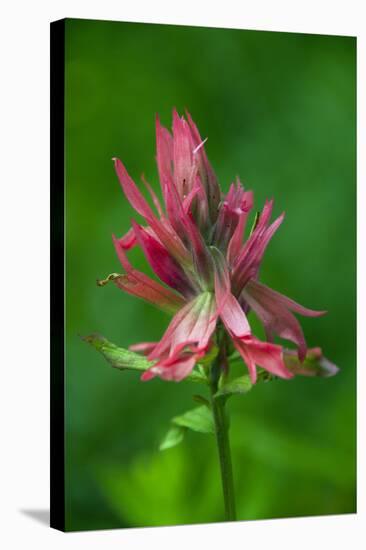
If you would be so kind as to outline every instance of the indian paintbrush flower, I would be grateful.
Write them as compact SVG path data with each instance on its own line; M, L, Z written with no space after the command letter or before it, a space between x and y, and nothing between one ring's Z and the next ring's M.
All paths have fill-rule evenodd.
M206 156L204 144L196 126L188 113L186 119L174 110L172 135L156 118L156 155L163 205L143 177L143 183L151 197L154 209L132 179L119 159L113 159L121 186L130 204L145 221L143 225L132 219L129 231L121 238L113 237L113 243L125 273L108 277L121 289L148 302L174 315L160 342L136 344L131 349L142 352L154 363L142 376L143 381L159 375L162 379L179 381L188 376L194 367L211 349L220 334L226 343L220 350L223 367L231 348L236 348L248 368L252 384L257 380L257 365L277 377L292 378L295 372L301 373L301 365L307 355L307 345L299 322L293 313L310 317L322 316L325 311L315 311L302 306L259 281L259 270L267 245L283 221L284 213L271 223L273 200L266 201L261 213L257 215L249 236L244 239L248 217L253 208L253 193L244 189L238 178L232 183L226 195L221 192L217 179ZM135 269L128 260L127 251L136 246L140 247L160 282ZM251 309L260 320L265 328L266 342L261 341L253 335L247 316ZM274 342L275 335L293 342L297 347L297 355ZM296 364L297 370L289 367Z
M244 189L238 178L231 184L227 193L223 195L205 152L205 144L189 114L184 119L174 109L172 134L156 120L156 157L162 196L162 203L143 176L141 181L152 199L148 202L119 159L112 159L124 193L131 205L144 221L131 220L131 227L123 237L113 236L114 245L123 270L123 274L113 273L98 285L112 281L121 289L152 304L169 313L173 317L159 342L145 342L132 345L128 351L95 334L85 338L116 368L142 371L143 381L158 376L165 380L179 381L188 378L209 386L209 400L200 395L194 396L202 405L172 419L172 426L159 448L165 449L178 444L187 428L204 433L215 433L220 465L226 520L236 520L234 486L229 439L229 425L225 407L230 395L246 393L257 380L266 380L274 376L288 379L297 374L309 376L333 376L339 369L324 357L320 348L308 349L301 326L295 314L316 318L326 312L308 309L262 283L260 279L260 268L267 246L284 219L284 213L272 222L273 200L267 200L261 212L255 214L251 229L246 228L253 208L253 192ZM134 246L142 250L156 277L152 278L133 267L127 255ZM263 324L266 341L261 341L253 335L247 316L251 310ZM245 364L250 374L237 377L227 376L232 364L238 360ZM288 349L273 341L276 336L294 343L297 349Z

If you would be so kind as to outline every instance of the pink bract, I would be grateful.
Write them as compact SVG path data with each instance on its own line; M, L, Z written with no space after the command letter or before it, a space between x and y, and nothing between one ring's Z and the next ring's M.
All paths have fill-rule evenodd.
M253 207L253 193L244 189L238 178L232 183L226 196L221 192L217 179L205 153L204 141L188 112L185 120L174 109L172 134L156 118L157 162L163 205L148 183L143 178L143 183L151 197L152 207L119 159L114 159L115 168L124 193L133 208L144 220L143 225L132 219L131 227L124 236L112 240L125 273L113 280L118 287L174 315L161 340L156 343L136 344L130 348L146 353L154 365L142 375L143 381L158 376L166 380L181 380L190 374L195 365L210 349L214 342L218 330L225 331L247 366L252 382L257 380L257 365L280 378L291 378L294 374L286 367L283 347L272 342L275 335L293 342L297 347L300 362L306 357L307 347L301 327L294 313L315 318L326 312L308 309L257 281L260 267L266 247L283 220L283 214L271 223L273 200L266 202L254 228L248 237L244 238L247 220ZM127 259L127 251L136 246L140 247L160 283L134 268ZM251 309L264 325L267 342L262 342L252 335L247 315Z

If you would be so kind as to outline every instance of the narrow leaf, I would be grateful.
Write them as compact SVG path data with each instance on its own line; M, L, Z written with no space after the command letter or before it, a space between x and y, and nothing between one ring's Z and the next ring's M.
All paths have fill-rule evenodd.
M178 426L172 426L168 431L159 446L159 450L165 450L173 447L181 443L184 437L185 432L185 428Z
M124 370L133 370L144 371L153 365L153 362L149 361L143 356L126 349L118 347L100 335L94 334L84 337L83 339L90 344L105 357L105 358L113 367Z
M102 336L97 334L93 334L89 336L83 337L83 340L88 343L101 353L110 364L115 368L122 370L132 370L141 372L145 371L153 365L156 361L150 361L144 356L126 349L117 346L106 339ZM194 369L189 376L185 380L207 384L207 379L204 373Z
M211 410L205 405L196 408L188 411L182 415L173 418L172 421L175 425L188 428L194 431L202 433L214 433L214 422Z

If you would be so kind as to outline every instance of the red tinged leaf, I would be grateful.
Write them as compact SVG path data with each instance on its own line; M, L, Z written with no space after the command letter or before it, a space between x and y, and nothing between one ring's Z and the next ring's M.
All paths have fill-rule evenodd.
M218 217L215 226L213 237L213 243L222 250L226 250L231 239L235 232L239 224L239 235L236 237L240 239L240 244L237 251L238 254L242 245L241 241L244 228L247 217L253 205L253 199L252 192L245 192L241 185L237 178L236 184L231 184L230 188L220 207Z
M143 343L134 344L128 347L131 351L143 353L144 355L148 355L156 346L158 342L141 342Z
M229 242L227 252L227 259L230 266L233 265L238 256L243 245L243 237L248 215L253 206L253 193L250 191L244 193L243 199L246 206L246 209L243 208L239 215L237 224Z
M186 112L188 123L190 127L193 142L195 146L195 155L197 158L198 170L207 199L211 223L215 223L218 213L218 208L221 198L221 191L215 174L207 158L203 144L205 140L203 141L198 130L189 113Z
M233 336L242 336L250 333L250 327L245 314L238 301L231 292L230 285L230 277L227 265L225 259L220 251L212 246L211 251L215 265L215 295L217 306L216 315L219 315L228 331Z
M153 360L165 355L173 356L177 348L183 344L194 342L199 348L206 347L215 328L216 322L212 320L215 308L215 300L211 293L206 292L200 295L186 305L174 316L161 340L153 351L148 356L149 360Z
M271 340L274 334L293 342L298 346L298 351L300 360L305 359L307 347L302 329L298 321L291 312L291 310L308 316L319 316L326 312L318 312L305 308L297 303L261 284L254 280L250 280L243 292L243 297L263 323L268 339Z
M160 279L169 286L179 292L186 297L191 297L195 294L195 290L187 276L179 265L162 244L140 226L134 221L132 221L132 226L135 232L136 238L153 270Z
M153 231L174 257L178 260L187 264L190 260L189 253L183 244L181 240L172 227L164 219L158 220L155 216L150 206L136 185L119 159L114 159L116 171L120 181L123 190L129 202L138 213L145 218Z
M163 194L166 201L165 189L163 187L163 182L169 182L173 180L173 175L172 171L173 163L173 138L167 129L161 126L158 116L156 116L156 157L160 181L162 186Z
M210 348L217 321L220 320L249 369L251 380L255 383L257 365L278 377L289 378L305 369L302 363L306 355L307 347L301 326L294 314L315 317L326 313L308 309L258 282L259 271L267 246L284 219L284 213L271 223L273 200L267 200L246 241L244 235L248 215L253 206L253 192L245 190L238 178L232 183L226 196L222 196L217 180L205 153L205 143L190 115L181 118L174 108L172 133L162 126L156 116L156 158L164 205L160 202L152 187L142 178L155 208L151 206L132 179L120 160L114 159L117 174L126 197L135 211L146 220L145 227L133 220L131 229L119 239L114 238L117 254L125 271L124 275L113 274L109 279L122 289L175 314L160 342L136 344L133 349L145 353L154 364L142 377L147 379L157 376L167 380L180 380L189 374L197 361ZM128 260L126 252L136 246L140 247L155 274L168 288L135 269ZM253 336L246 314L251 308L263 323L268 342L261 342ZM274 334L296 343L298 350L299 364L291 352L284 354L283 348L273 343ZM286 365L290 360L293 367L291 371Z
M129 175L126 169L122 163L118 158L114 158L115 169L121 185L126 197L130 203L133 208L142 216L148 220L154 217L153 211L144 197L132 179Z
M122 237L118 239L118 241L120 245L124 250L128 250L132 248L136 245L137 242L135 233L133 229L134 228L130 228L126 234Z
M267 226L272 211L273 201L266 202L257 226L243 247L237 259L233 264L232 279L233 288L238 295L250 279L256 277L266 248L269 242L278 228L281 224L284 218L284 214L281 214L268 228Z
M147 181L144 176L142 174L141 179L143 183L150 195L157 211L157 212L161 218L164 214L160 202L156 194L151 186Z
M196 168L193 162L193 155L194 143L193 143L189 126L187 122L177 114L175 108L173 111L173 149L174 171L174 184L182 201L189 193L193 186L194 179Z
M260 366L269 372L279 377L288 379L293 377L294 375L287 369L283 359L283 354L282 347L277 345L266 342L262 342L252 336L245 336L241 338L234 338L234 345L247 365L252 383L256 383L257 377L256 366Z
M126 274L114 279L114 283L120 288L128 293L143 299L170 313L174 313L183 306L185 302L184 298L178 295L169 289L164 287L143 273L133 268L128 260L125 252L117 239L113 235L113 240L117 253L122 265L126 271Z
M339 368L333 363L328 360L323 354L322 349L318 347L309 349L308 350L304 361L300 362L295 351L286 349L284 351L284 360L287 368L293 373L297 375L301 375L311 377L315 376L322 377L330 377L335 375L339 372Z
M265 299L279 303L288 309L303 316L310 317L319 317L325 315L328 311L314 310L310 309L303 306L299 304L293 300L282 294L278 292L255 280L250 280L247 286L247 289L258 296L261 295Z
M147 381L157 376L158 376L164 380L178 382L187 377L192 371L197 360L198 356L194 354L185 354L187 355L174 359L169 358L160 361L155 365L143 373L141 377L141 381Z

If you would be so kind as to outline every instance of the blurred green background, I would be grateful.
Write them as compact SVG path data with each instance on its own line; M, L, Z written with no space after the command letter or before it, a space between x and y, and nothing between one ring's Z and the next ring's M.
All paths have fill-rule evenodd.
M164 125L171 127L171 108L189 109L203 137L209 137L206 149L224 191L238 173L245 185L254 190L258 210L266 198L275 197L275 214L286 211L285 221L268 249L262 269L262 281L309 307L330 311L324 318L301 320L309 346L318 345L342 370L332 379L297 379L257 385L249 394L231 399L231 434L239 520L246 520L355 512L355 333L355 75L356 39L343 37L79 20L66 20L66 271L67 278L66 449L66 510L68 530L183 524L220 521L224 513L214 437L189 432L181 446L159 453L158 446L172 418L195 405L191 397L198 389L190 383L175 384L156 380L142 384L136 374L113 370L96 351L80 340L80 335L98 332L120 346L159 339L168 323L168 317L141 301L122 293L113 285L97 289L96 279L121 270L111 242L111 234L123 235L134 215L121 190L110 159L114 156L121 158L137 182L143 171L156 190L158 186L155 157L154 115L158 112ZM146 269L142 254L134 251L131 256L137 268Z

